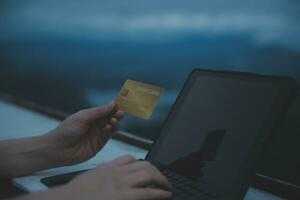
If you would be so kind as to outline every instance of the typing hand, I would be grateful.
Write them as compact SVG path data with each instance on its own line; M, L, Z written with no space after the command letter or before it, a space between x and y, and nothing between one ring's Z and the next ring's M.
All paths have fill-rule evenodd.
M122 200L166 199L171 197L170 186L166 178L152 165L146 161L136 161L132 156L124 156L107 163L99 165L98 167L82 174L76 177L69 183L63 187L64 196L67 200L70 194L73 200L80 199L88 199L93 200L99 199ZM159 187L154 188L146 187L149 185L155 185Z

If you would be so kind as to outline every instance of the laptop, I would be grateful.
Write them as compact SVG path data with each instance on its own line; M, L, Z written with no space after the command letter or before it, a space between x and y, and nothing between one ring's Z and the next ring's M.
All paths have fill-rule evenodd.
M192 72L177 99L162 128L160 135L154 144L146 158L149 161L159 168L168 178L173 186L174 199L227 199L233 200L243 199L252 177L255 173L255 164L272 134L283 118L293 98L297 86L293 79L284 77L275 77L244 73L202 70L198 69Z
M255 173L255 165L265 146L285 115L297 89L296 83L290 77L267 76L245 73L218 71L195 69L190 75L171 110L162 127L160 135L153 145L146 158L166 176L172 185L173 199L201 199L239 200L243 198ZM41 180L47 185L47 180Z

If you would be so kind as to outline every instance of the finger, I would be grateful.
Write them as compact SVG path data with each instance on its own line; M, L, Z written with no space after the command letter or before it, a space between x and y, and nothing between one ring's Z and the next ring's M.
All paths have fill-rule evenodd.
M109 162L111 164L116 165L120 165L120 166L128 164L136 161L136 160L133 156L129 155L125 155L127 156L123 156L115 159Z
M106 124L102 129L101 127L102 132L101 130L100 135L106 135L104 136L109 137L113 136L113 135L119 128L119 123L114 124L116 125Z
M108 124L103 128L99 127L99 131L100 130L98 135L97 136L98 151L97 149L98 152L106 143L114 134L116 131L118 126L113 126L109 124Z
M124 170L128 173L132 173L137 171L142 170L148 169L154 167L147 161L137 161L139 162L135 162L130 164L125 167L124 166Z
M80 118L80 120L88 124L91 123L97 122L97 120L102 119L107 117L115 112L115 108L116 104L114 101L101 107L96 107L80 111L73 116L76 117Z
M119 120L117 118L113 117L112 119L111 117L110 124L113 126L117 126L119 122Z
M106 124L108 125L105 125L104 130L106 133L110 133L112 130L112 126L110 124Z
M116 111L116 109L113 109L115 110L104 119L103 120L102 125L110 124L114 125L114 123L118 123L121 119L122 121L123 115L122 111Z
M145 200L162 199L168 199L172 197L172 193L170 191L166 191L161 189L145 188L143 189L134 189L130 194L130 195L129 199L138 200Z
M101 126L103 127L104 126L107 124L111 124L113 126L117 125L115 124L122 120L124 114L123 111L113 111L116 113L112 115L110 115L104 119L100 125Z
M122 120L124 116L124 112L120 110L119 110L112 116L114 117L118 119L118 120Z
M112 133L109 127L105 127L107 128L97 128L99 129L99 133L101 133L97 135L97 152L103 148L106 143L107 143L110 138L112 134Z
M157 186L166 190L170 190L171 188L167 180L160 172L153 170L142 170L138 171L129 175L127 179L129 184L134 187L142 187L153 186L151 185Z
M107 124L103 129L103 133L100 133L107 138L107 139L111 137L113 134L114 133L113 126L109 124Z
M119 127L119 123L114 126L112 126L112 133L114 134L118 132L120 125Z

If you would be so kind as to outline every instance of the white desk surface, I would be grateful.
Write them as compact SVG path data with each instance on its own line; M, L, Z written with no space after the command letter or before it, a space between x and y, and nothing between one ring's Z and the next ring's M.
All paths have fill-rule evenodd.
M59 121L46 116L6 102L0 101L0 140L40 135L56 127L60 123ZM138 158L144 158L147 152L147 151L116 140L110 140L104 148L93 158L83 163L76 165L65 167L56 168L38 172L30 176L22 177L13 179L13 183L17 186L29 192L33 192L48 189L45 185L40 182L40 179L46 177L73 171L92 168L101 163L123 155L130 154ZM281 200L281 198L272 195L263 191L254 188L250 188L247 193L245 200Z

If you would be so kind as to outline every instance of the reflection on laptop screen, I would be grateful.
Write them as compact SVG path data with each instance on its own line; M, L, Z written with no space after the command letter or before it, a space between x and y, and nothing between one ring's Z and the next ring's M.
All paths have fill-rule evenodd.
M269 78L240 77L229 75L212 75L199 72L200 74L195 73L189 80L176 103L174 108L164 126L161 135L149 155L148 159L168 168L184 176L205 181L214 187L226 190L233 186L247 164L247 159L251 157L251 153L258 143L264 141L277 121L278 117L292 91L289 82L283 79Z

